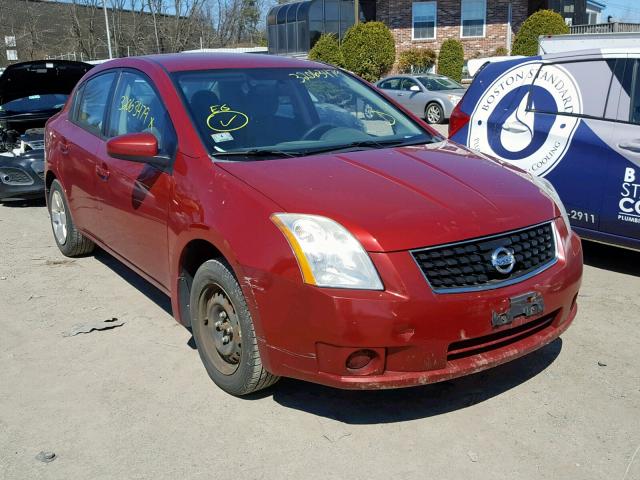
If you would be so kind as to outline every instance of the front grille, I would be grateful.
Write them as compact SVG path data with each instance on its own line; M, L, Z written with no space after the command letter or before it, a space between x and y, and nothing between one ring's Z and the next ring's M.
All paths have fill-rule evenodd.
M44 181L45 177L45 173L43 172L36 172L36 173L40 179Z
M453 342L449 345L447 353L447 360L452 361L477 355L508 346L545 330L550 327L558 311L549 314L516 327L503 330L495 333L480 337Z
M6 167L0 168L0 181L8 185L30 185L34 183L33 179L24 171L20 169L16 168Z
M412 255L434 291L441 293L448 293L495 288L520 281L543 270L556 261L556 249L552 222L482 238L464 241L457 243L411 251ZM509 273L502 273L492 264L492 256L501 246L512 252L516 262Z

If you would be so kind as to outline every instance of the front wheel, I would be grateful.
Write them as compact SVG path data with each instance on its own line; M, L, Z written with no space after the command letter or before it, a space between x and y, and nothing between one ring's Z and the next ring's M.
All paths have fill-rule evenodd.
M62 254L68 257L76 257L86 255L92 252L95 247L94 243L79 232L75 226L72 219L64 191L58 180L54 180L50 187L49 200L48 204L52 229L56 243Z
M217 260L209 260L201 265L194 277L191 292L191 326L200 357L211 379L222 389L228 393L239 396L248 394L273 385L279 378L266 371L263 367L251 316L239 284L227 264Z
M439 124L443 122L444 118L444 112L441 106L437 103L431 103L426 106L425 111L425 120L430 124Z

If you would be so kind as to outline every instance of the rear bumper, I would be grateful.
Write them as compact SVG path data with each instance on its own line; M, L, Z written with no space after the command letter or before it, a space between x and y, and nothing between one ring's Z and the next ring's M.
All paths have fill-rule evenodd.
M408 252L370 254L385 284L385 292L321 289L286 281L276 276L249 270L247 274L252 278L251 293L255 302L252 312L262 334L258 342L265 367L274 374L297 378L340 388L355 389L396 388L437 382L477 372L513 360L548 344L564 332L575 318L577 310L576 300L582 277L582 252L579 238L574 234L567 236L564 225L557 221L558 233L565 238L559 248L559 258L555 264L535 277L507 287L470 293L434 294ZM537 316L515 318L512 324L494 328L491 323L492 312L501 312L509 307L509 298L535 291L543 296L545 311ZM347 357L363 348L376 354L366 368L351 370L346 366Z

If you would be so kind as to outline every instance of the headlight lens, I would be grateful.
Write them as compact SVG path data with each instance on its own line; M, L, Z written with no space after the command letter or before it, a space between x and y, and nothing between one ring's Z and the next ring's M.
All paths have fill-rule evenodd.
M560 198L556 190L550 182L544 178L531 175L531 179L540 189L544 193L550 198L554 201L561 213L561 215L568 231L571 233L571 226L569 221L569 217L563 203Z
M338 223L328 218L314 215L278 213L271 216L272 221L279 227L289 242L296 257L306 283L322 287L383 290L383 285L368 255L354 236Z
M455 105L460 101L461 97L456 95L447 95L448 99Z

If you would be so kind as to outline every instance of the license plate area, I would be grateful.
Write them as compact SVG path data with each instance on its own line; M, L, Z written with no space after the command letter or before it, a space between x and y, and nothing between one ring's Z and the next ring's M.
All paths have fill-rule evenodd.
M509 307L507 311L498 312L492 311L492 327L495 328L510 324L518 317L522 317L526 318L541 314L544 312L544 303L542 295L535 291L509 298Z

